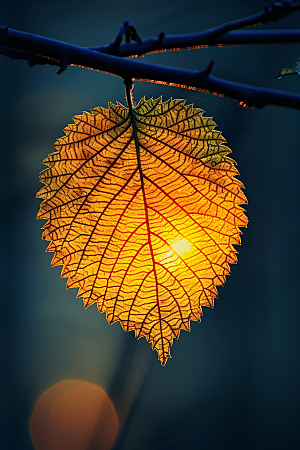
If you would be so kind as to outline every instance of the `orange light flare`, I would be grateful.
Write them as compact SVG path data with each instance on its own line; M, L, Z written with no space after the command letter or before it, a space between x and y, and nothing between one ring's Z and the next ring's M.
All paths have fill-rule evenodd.
M35 450L88 450L92 449L103 450L111 450L116 437L118 429L118 418L112 402L106 393L101 387L91 383L80 380L72 380L63 380L46 390L38 399L32 413L30 423L30 433Z

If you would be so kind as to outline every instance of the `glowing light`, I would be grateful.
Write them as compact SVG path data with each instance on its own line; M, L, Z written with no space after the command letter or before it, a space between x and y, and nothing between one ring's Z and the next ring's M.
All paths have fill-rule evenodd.
M182 255L185 253L189 252L191 249L191 245L189 241L188 240L183 238L183 239L176 240L172 245L171 243L171 247L177 254Z
M59 382L41 394L36 403L31 416L30 425L30 432L35 450L89 450L87 449L109 450L112 448L118 429L118 418L112 402L106 393L100 386L81 380L66 379Z
M191 250L191 245L190 243L187 239L184 238L180 239L174 240L172 244L170 244L169 250L165 252L161 258L160 257L160 262L164 264L167 267L173 267L179 264L182 259L182 256Z

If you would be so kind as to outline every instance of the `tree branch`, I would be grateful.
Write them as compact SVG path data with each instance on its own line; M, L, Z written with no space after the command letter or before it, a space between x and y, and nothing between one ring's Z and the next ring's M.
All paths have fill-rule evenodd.
M33 53L3 46L0 46L0 54L1 54L10 58L11 59L23 59L28 61L30 66L31 67L38 64L42 65L45 64L55 65L59 65L59 61L57 60L53 60L44 56L39 56Z
M224 45L237 45L259 43L299 42L300 36L299 30L291 30L291 32L285 30L275 31L264 31L260 32L254 31L233 31L247 26L276 21L291 13L300 9L300 3L293 3L289 0L285 0L281 2L275 2L272 6L266 5L262 11L254 15L241 19L225 23L220 26L206 30L202 32L185 35L166 36L162 32L158 38L151 38L143 42L132 44L126 44L120 45L125 30L129 23L126 20L122 26L115 42L107 46L96 47L92 47L92 49L117 56L143 56L146 54L169 50L177 50Z
M212 47L234 46L239 45L291 43L300 43L300 30L295 29L291 30L250 30L230 31L217 38L212 39L208 42L204 35L203 37L204 32L181 35L164 35L163 38L150 38L140 43L121 44L117 52L112 49L111 45L104 46L90 47L93 50L122 57L136 57L148 54L170 51L176 51L188 49L196 49Z
M132 60L123 59L119 56L115 56L101 51L97 48L91 48L81 47L27 33L0 27L0 53L11 58L28 60L30 65L41 64L49 64L59 66L58 74L63 71L69 66L77 66L109 73L125 79L137 79L145 81L196 90L233 99L239 102L242 106L259 107L270 105L283 106L300 109L300 96L286 92L261 88L228 81L210 75L212 67L212 62L202 71L179 69ZM221 26L196 35L198 39L201 34L205 46L212 45L220 45L217 42L238 43L234 33L250 33L230 31L235 28L255 23L259 20L264 23L271 20L277 20L292 11L300 9L300 3L293 4L288 1L280 3L274 3L272 7L266 6L264 11L253 16L236 21L230 22ZM125 21L113 46L117 48L127 29L127 35L138 42L137 44L126 44L132 48L146 43L139 43L139 38L133 26ZM169 45L181 39L181 45L190 47L191 42L195 42L195 34L185 36L169 36ZM291 42L290 38L299 42L299 31L291 29L291 33L287 33L285 42ZM258 33L254 31L250 34L244 34L244 43L253 43L252 33ZM166 46L167 37L160 36L161 45ZM261 39L266 42L267 32L260 32ZM121 52L123 45L117 50ZM276 39L280 38L278 33Z
M300 95L274 90L270 90L228 81L210 75L208 70L200 71L179 69L137 61L130 59L129 60L95 51L88 48L81 47L42 37L14 30L0 28L0 44L10 51L14 58L28 59L33 64L38 63L39 58L43 57L43 63L48 63L59 66L63 71L68 65L77 66L109 73L124 78L139 79L145 81L197 90L234 99L244 106L261 107L269 105L285 106L300 109ZM34 59L30 59L33 53Z

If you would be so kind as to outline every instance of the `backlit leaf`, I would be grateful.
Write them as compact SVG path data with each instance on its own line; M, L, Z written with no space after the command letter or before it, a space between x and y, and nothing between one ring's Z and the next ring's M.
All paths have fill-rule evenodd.
M78 297L82 297L86 307L96 302L100 312L106 312L108 322L120 321L125 331L134 330L137 338L145 336L157 352L162 364L166 363L173 340L179 336L180 329L189 330L191 320L200 321L203 306L212 307L217 293L216 286L225 284L225 276L230 273L229 263L236 263L236 251L232 245L240 243L240 226L247 226L247 219L240 205L247 202L241 189L242 183L235 178L238 173L233 160L227 156L230 151L212 119L202 116L203 110L194 108L183 100L144 99L133 109L136 126L136 138L129 110L120 104L109 104L109 109L98 107L73 118L75 123L65 129L65 135L55 143L57 152L50 154L43 163L50 167L41 172L40 179L45 185L36 196L44 198L37 217L48 221L44 226L43 238L51 241L47 251L55 252L51 265L63 265L62 276L68 278L67 287L79 287Z

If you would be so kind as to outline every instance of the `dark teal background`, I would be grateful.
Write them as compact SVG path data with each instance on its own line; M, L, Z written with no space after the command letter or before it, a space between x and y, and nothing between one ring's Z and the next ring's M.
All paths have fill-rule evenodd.
M99 105L106 107L108 101L125 103L123 80L106 74L70 67L58 77L53 66L38 66L29 69L27 62L1 57L0 73L1 213L1 385L2 389L1 418L2 435L0 445L3 450L32 450L28 427L31 411L39 395L55 383L66 378L81 379L103 385L117 405L121 419L126 417L130 405L134 405L123 438L123 450L199 450L264 450L299 449L300 375L300 335L299 260L300 240L299 167L300 111L271 107L258 110L244 109L234 102L194 91L136 82L134 90L135 102L143 96L184 98L205 110L205 115L212 116L232 149L249 202L247 209L249 225L242 238L238 262L216 301L214 310L205 309L201 325L193 321L191 333L183 332L172 348L172 358L163 369L145 339L136 342L132 333L126 334L118 323L110 326L94 305L85 311L75 289L65 290L66 280L60 278L60 267L50 268L52 254L45 253L46 243L41 238L42 221L35 221L40 201L34 198L40 187L37 174L43 169L42 160L54 150L53 142L63 134L63 128L72 122L72 116ZM113 1L108 2L57 0L20 2L12 0L1 4L1 25L84 46L106 45L114 40L122 22L129 18L143 40L161 33L180 34L200 31L259 11L265 3L261 1L242 2L214 0L207 2L189 0ZM300 55L300 46L294 44L205 49L149 55L141 60L183 68L202 69L215 57L214 75L230 80L300 93L300 76L290 76L277 81L276 74ZM298 28L300 12L284 20L263 28Z

